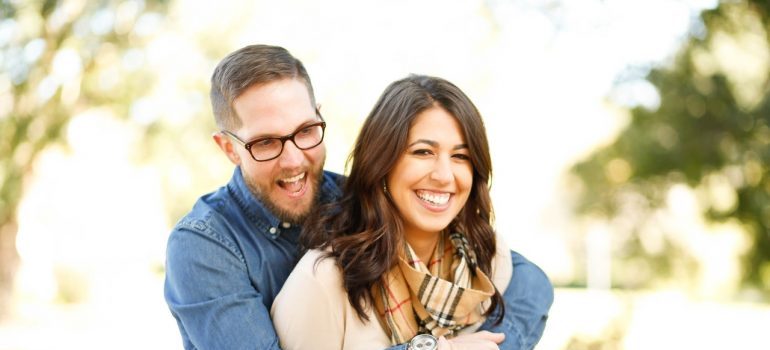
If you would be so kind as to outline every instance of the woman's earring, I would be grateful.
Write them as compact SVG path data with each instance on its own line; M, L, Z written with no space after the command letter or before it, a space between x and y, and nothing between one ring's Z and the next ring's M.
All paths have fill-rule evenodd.
M388 190L386 182L383 179L383 190L386 195L388 192Z

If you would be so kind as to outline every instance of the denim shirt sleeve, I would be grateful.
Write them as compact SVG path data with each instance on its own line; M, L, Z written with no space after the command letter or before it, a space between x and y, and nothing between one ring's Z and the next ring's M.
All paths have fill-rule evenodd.
M544 272L538 267L516 252L511 251L513 266L513 274L510 282L503 294L505 309L504 317L498 325L494 324L499 314L499 308L489 315L479 330L484 330L505 334L505 341L498 346L502 350L528 350L533 349L542 336L547 319L549 310L553 301L553 287Z
M181 331L185 349L279 349L278 341L269 316L269 312L263 303L261 294L250 283L244 259L233 243L213 231L203 219L190 223L180 223L170 236L167 249L165 297L171 311L178 323Z

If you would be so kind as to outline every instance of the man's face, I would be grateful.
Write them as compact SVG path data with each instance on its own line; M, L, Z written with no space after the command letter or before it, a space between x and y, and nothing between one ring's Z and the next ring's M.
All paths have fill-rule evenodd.
M300 150L290 139L285 142L281 154L275 159L259 162L254 160L244 146L231 140L233 152L238 155L230 158L239 160L245 182L256 197L272 212L281 219L295 223L301 222L316 202L325 158L325 145L322 143L312 149ZM264 137L278 137L292 134L304 126L320 121L304 83L296 79L285 79L251 87L234 100L233 107L242 122L241 128L232 132L246 142Z

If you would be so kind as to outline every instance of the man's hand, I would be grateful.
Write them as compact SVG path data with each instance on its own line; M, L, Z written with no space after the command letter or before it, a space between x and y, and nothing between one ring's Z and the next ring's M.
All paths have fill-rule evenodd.
M492 333L488 331L481 331L476 333L460 335L449 340L442 336L438 338L438 350L499 350L498 345L505 340L505 333Z

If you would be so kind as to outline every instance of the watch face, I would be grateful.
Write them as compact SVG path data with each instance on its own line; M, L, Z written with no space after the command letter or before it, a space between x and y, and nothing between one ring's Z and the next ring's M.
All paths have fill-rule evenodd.
M410 345L410 350L434 350L437 346L437 342L436 338L431 335L425 334L421 334L416 336L411 340Z

